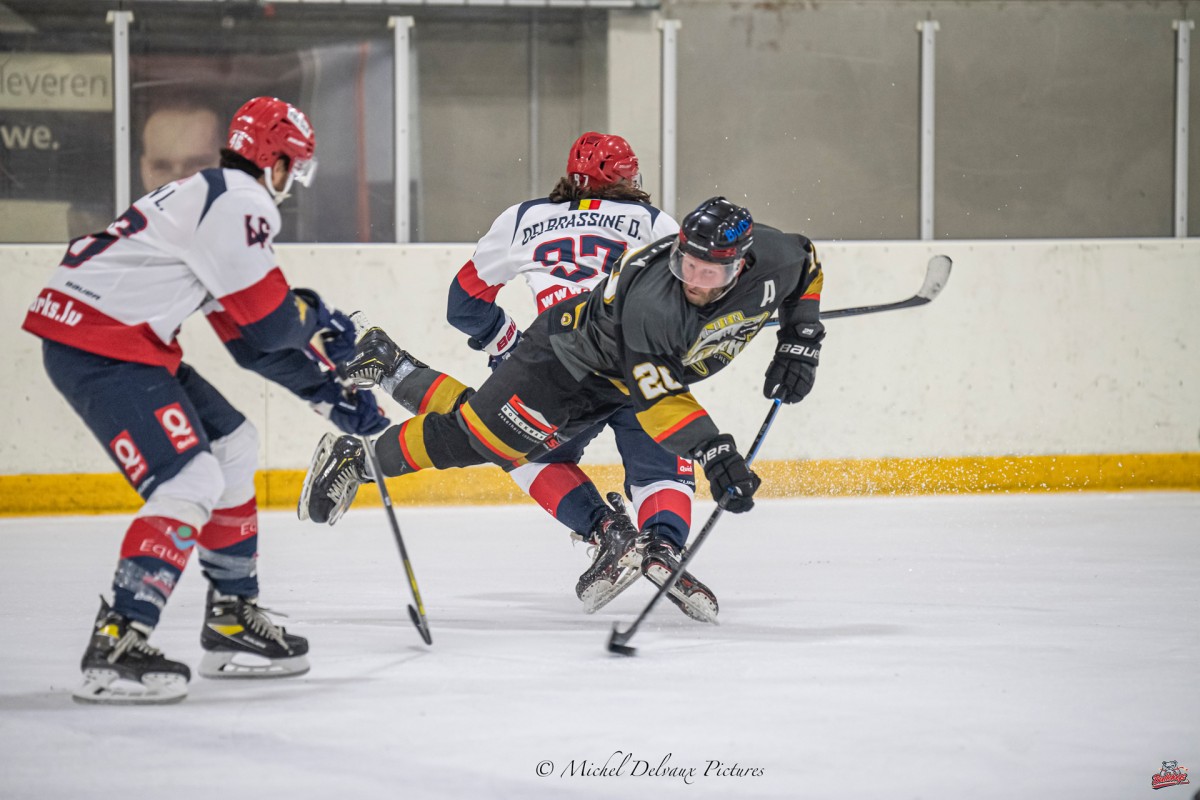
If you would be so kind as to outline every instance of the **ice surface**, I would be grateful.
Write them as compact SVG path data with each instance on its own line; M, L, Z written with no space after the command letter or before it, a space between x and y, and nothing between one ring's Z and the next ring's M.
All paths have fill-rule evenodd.
M633 638L640 654L629 660L605 652L611 624L631 622L653 591L643 580L594 617L582 614L572 589L587 556L536 508L399 509L400 518L428 612L435 644L425 647L407 618L407 584L381 509L352 510L334 529L301 523L285 512L261 515L263 604L290 614L287 626L311 638L313 670L303 678L264 682L195 680L183 705L151 708L83 707L69 699L99 592L106 589L127 519L121 516L0 520L0 796L7 798L661 798L1131 798L1151 796L1150 779L1163 760L1176 759L1200 778L1200 493L1089 494L764 501L750 515L725 515L693 566L721 599L721 626L700 626L664 602ZM197 665L204 579L193 562L151 640L172 657ZM703 775L710 762L762 771L757 775ZM694 777L650 773L668 759L665 769L695 769ZM616 775L578 774L606 764ZM550 776L535 775L539 762L553 762ZM1191 786L1161 792L1185 800ZM697 529L712 507L698 508Z

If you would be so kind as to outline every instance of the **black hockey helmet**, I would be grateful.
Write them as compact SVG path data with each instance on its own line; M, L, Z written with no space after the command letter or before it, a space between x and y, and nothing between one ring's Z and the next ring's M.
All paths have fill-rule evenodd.
M677 242L671 253L669 262L672 273L686 283L707 288L718 288L731 284L737 275L743 259L753 244L753 221L748 209L735 205L719 195L705 201L683 219ZM701 277L694 268L685 272L683 263L685 255L716 266L718 270L705 270L708 274Z

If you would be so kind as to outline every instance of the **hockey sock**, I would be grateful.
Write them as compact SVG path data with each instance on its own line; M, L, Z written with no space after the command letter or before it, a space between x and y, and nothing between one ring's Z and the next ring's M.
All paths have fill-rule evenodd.
M393 477L431 468L436 469L471 466L485 463L472 446L466 433L458 424L454 414L428 413L416 416L399 425L390 427L374 441L375 452L385 476Z
M412 414L437 413L448 413L456 409L469 389L464 384L445 374L428 367L421 366L417 368L407 375L392 391L393 398Z
M576 464L567 463L525 465L510 473L521 488L547 512L568 528L582 534L587 534L608 509L594 484Z
M660 488L659 484L647 487L633 487L632 495L638 506L638 529L644 531L649 531L655 538L664 538L682 550L690 533L692 502L692 496L679 488Z
M210 520L201 531L198 540L199 559L204 573L219 594L245 597L256 597L259 591L256 568L257 552L257 499L253 497L249 501L235 507L214 510Z
M120 558L113 580L114 603L113 610L131 620L142 623L152 628L157 625L161 613L180 576L197 541L197 531L182 521L160 516L135 517L128 529L121 547Z

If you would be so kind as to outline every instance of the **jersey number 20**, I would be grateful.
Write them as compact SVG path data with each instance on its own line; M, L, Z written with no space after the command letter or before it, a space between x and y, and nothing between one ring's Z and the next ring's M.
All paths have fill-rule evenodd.
M632 373L643 396L647 400L652 400L671 391L677 391L684 388L671 374L665 367L657 366L649 362L642 362L633 367Z

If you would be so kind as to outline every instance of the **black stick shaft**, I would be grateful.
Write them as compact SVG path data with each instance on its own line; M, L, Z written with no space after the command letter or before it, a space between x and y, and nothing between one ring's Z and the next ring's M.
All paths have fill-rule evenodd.
M361 437L370 462L389 522L402 559L411 592L416 606L409 606L410 616L426 644L433 644L420 593L414 573L385 481L383 473L369 438Z
M713 529L724 512L724 508L718 504L693 543L688 546L687 552L671 576L658 590L640 614L626 631L620 631L615 626L610 641L610 646L614 644L623 646L633 637L642 622L657 603L675 584ZM781 406L781 401L776 398L754 440L746 460L748 465L754 461L768 431L772 425Z
M951 258L943 255L938 255L931 258L928 264L925 280L918 293L904 300L890 303L835 309L820 312L821 320L864 315L917 307L928 303L938 296L948 280L952 264ZM765 323L763 327L779 326L779 318L772 318Z

